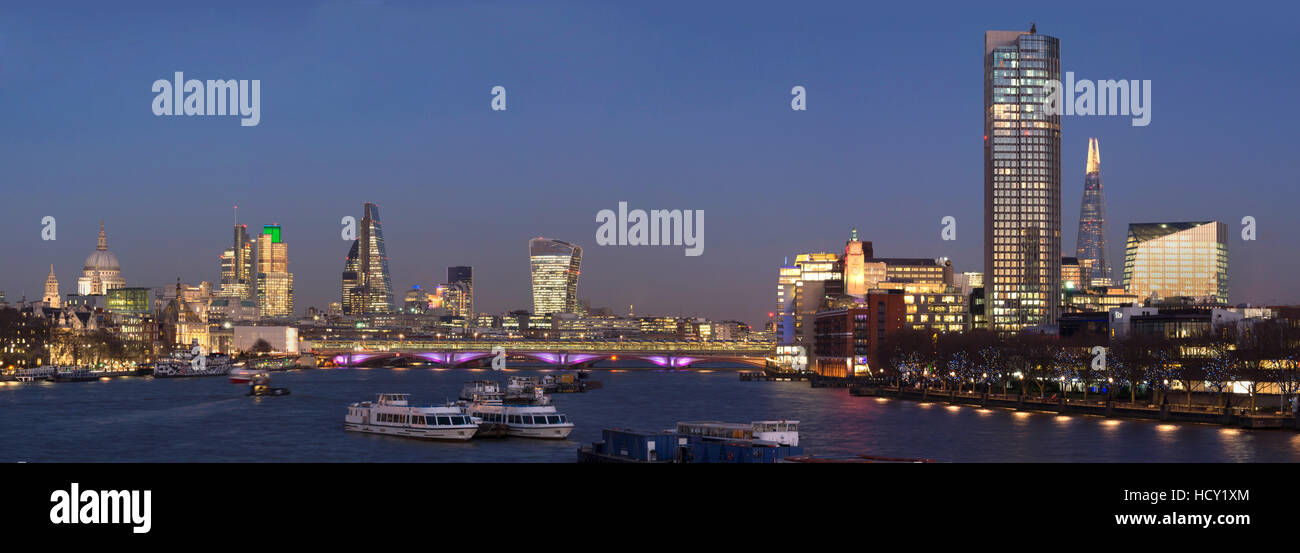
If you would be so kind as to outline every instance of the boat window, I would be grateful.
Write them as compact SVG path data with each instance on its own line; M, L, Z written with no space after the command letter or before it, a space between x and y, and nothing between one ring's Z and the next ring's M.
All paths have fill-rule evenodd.
M441 425L445 425L443 426L449 425L451 424L450 419L449 417L445 416L439 416L438 418L437 416L438 424Z
M560 415L559 418L560 419L560 423L567 423L567 416L565 415Z
M555 415L548 415L547 418L548 424L560 424L560 417Z

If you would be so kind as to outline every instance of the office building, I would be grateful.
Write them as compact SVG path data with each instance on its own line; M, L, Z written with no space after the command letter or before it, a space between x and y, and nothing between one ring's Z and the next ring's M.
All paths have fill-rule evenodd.
M1143 299L1151 297L1165 298L1178 297L1192 298L1200 302L1228 304L1228 269L1227 226L1219 221L1130 224L1128 233L1122 286L1131 294Z
M469 266L454 266L448 268L447 284L458 284L463 292L464 299L460 311L455 313L466 318L471 318L475 315L474 304L473 268Z
M550 315L556 313L574 313L577 305L577 287L581 264L582 248L567 242L539 237L529 241L530 268L534 315ZM549 316L545 320L549 326Z
M367 202L364 206L357 237L349 251L342 276L342 305L345 315L358 315L390 313L393 303L393 292L381 221L377 205Z
M257 249L257 271L256 278L259 313L263 317L288 317L294 314L293 292L294 288L293 274L288 270L287 244L282 241L280 225L265 225L262 234L258 236Z
M987 31L985 35L984 80L985 237L984 241L986 314L994 331L1014 331L1032 326L1055 323L1060 307L1061 207L1061 124L1060 115L1048 115L1044 110L1044 85L1050 80L1061 81L1060 46L1057 38L1039 34L1033 26L1029 31Z

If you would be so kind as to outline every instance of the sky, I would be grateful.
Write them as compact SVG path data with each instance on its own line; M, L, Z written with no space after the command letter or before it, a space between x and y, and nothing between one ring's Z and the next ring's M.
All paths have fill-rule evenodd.
M1135 128L1127 117L1066 117L1063 122L1062 250L1074 251L1088 137L1098 137L1106 192L1110 265L1119 279L1128 223L1216 220L1228 223L1232 303L1300 303L1294 277L1300 270L1293 230L1300 185L1296 132L1300 44L1293 25L1300 7L1282 4L1180 3L1177 9L1121 3L982 3L738 2L328 2L302 3L32 3L0 7L0 193L0 287L11 300L39 298L51 263L66 294L70 293L103 219L129 287L219 280L219 254L230 245L233 205L250 229L281 223L295 279L297 311L337 300L348 243L340 235L342 216L360 217L364 201L380 205L395 291L443 282L448 265L473 265L478 312L531 308L526 244L539 235L584 246L579 296L620 313L691 315L761 324L775 305L777 267L801 251L841 251L852 227L883 257L950 257L958 271L983 271L982 59L984 30L1037 30L1061 39L1062 67L1079 78L1152 80L1152 123ZM155 117L151 84L178 71L193 79L258 79L261 83L261 124L243 128L236 117ZM595 214L622 201L632 208L705 210L705 251L692 258L680 247L598 246ZM941 218L957 219L957 241L941 241ZM807 90L807 111L789 109L795 84ZM1240 220L1255 216L1258 240L1242 241ZM492 111L492 87L506 87L507 110ZM57 240L40 239L44 216L57 218Z

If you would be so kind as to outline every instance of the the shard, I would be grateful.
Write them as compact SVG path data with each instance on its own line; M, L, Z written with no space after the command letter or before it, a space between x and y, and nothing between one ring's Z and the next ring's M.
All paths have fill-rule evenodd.
M1100 174L1100 157L1098 143L1095 138L1090 138L1087 160L1085 180L1080 212L1077 242L1076 255L1084 272L1083 277L1085 287L1095 284L1108 284L1110 277L1109 267L1106 261L1106 231L1104 191Z

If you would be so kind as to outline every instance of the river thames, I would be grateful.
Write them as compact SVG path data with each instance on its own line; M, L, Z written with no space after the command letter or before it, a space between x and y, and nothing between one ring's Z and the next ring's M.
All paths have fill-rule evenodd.
M0 405L6 420L0 427L0 460L7 462L205 462L312 461L495 462L574 462L577 447L599 439L603 428L667 429L684 420L748 421L767 419L799 419L805 452L820 456L866 455L923 458L952 462L1300 462L1300 433L1289 431L1245 431L1206 425L1174 424L974 408L849 396L845 389L813 389L805 382L740 382L735 371L594 370L590 376L604 387L587 393L553 395L554 405L577 425L568 440L483 439L464 443L429 442L345 432L341 424L348 404L385 392L411 393L414 405L440 404L455 399L466 380L542 374L533 370L490 371L374 368L296 371L273 374L273 385L291 389L289 397L245 397L246 385L230 384L226 378L159 379L131 377L84 383L11 383L0 388Z

